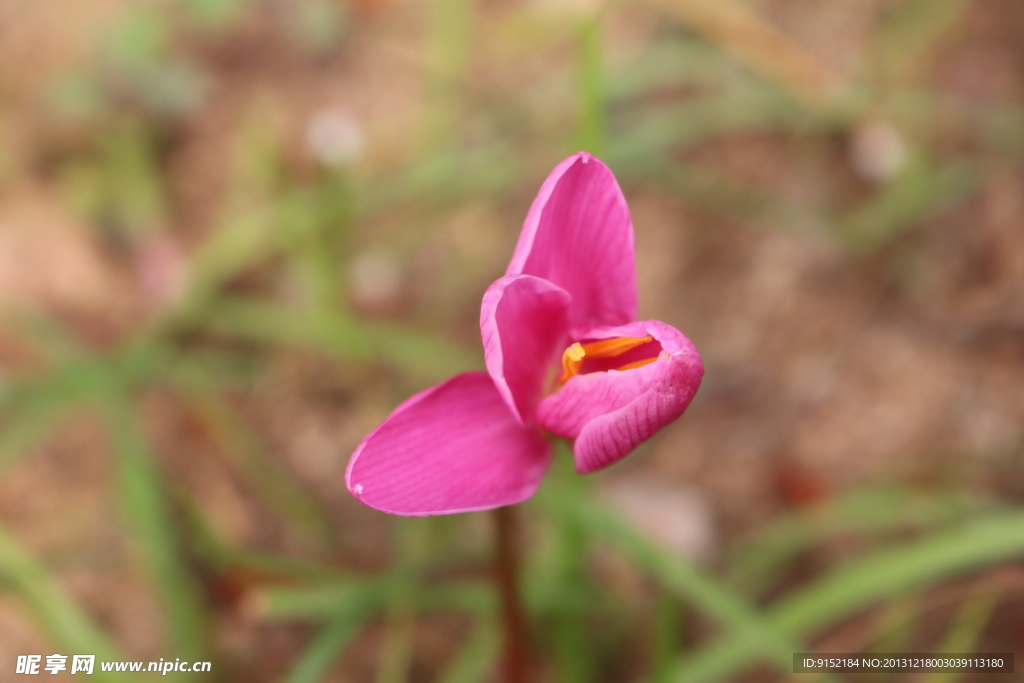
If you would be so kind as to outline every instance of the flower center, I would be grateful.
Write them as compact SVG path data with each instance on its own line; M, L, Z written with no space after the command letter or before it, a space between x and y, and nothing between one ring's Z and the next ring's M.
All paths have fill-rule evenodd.
M559 384L563 384L581 372L585 360L595 360L616 358L635 348L654 341L652 336L646 336L641 338L621 337L584 343L575 342L566 349L562 357L563 372L559 380ZM621 371L641 367L659 359L655 356L625 363L620 366L607 368Z

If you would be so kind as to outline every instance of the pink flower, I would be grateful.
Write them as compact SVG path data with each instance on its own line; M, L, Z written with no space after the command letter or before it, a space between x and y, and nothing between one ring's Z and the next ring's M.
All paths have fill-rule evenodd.
M481 326L487 372L467 372L423 391L404 402L359 444L348 464L345 481L351 493L364 505L396 515L425 516L484 510L521 502L534 494L549 465L552 451L546 433L572 439L576 470L586 474L616 462L683 413L700 385L704 367L695 346L676 329L659 321L638 321L633 229L626 202L610 169L583 151L561 162L544 182L528 214L507 273L487 289L481 306Z

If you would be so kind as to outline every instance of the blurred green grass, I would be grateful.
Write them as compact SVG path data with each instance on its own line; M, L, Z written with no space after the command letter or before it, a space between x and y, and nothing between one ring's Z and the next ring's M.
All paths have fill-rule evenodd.
M437 680L487 681L497 663L498 607L485 581L488 548L457 548L471 521L390 520L396 539L384 574L327 565L296 568L286 553L256 558L218 538L197 508L182 516L190 494L167 478L137 407L149 391L170 391L195 413L283 526L327 554L348 531L291 475L232 401L238 383L259 387L274 355L296 350L322 357L338 368L366 367L402 378L387 385L394 396L480 364L479 352L435 326L370 317L350 305L348 271L357 248L356 225L372 225L382 234L413 212L429 227L434 214L485 195L499 202L522 196L540 147L547 162L582 146L605 157L624 183L670 193L714 214L784 230L813 224L851 260L875 255L971 197L985 169L1006 154L1005 139L1023 139L1020 102L972 103L970 115L991 125L971 129L970 156L947 151L943 96L928 89L925 58L964 14L969 3L902 2L874 37L872 71L848 75L838 90L807 92L808 83L786 78L787 58L750 42L741 50L721 39L723 26L766 31L746 5L702 3L699 18L666 10L650 39L634 54L609 53L609 8L569 8L557 16L525 10L517 21L571 54L522 88L487 87L476 69L483 9L469 0L434 0L424 23L428 103L411 125L409 149L399 159L369 159L335 167L301 162L256 109L234 133L230 170L213 226L188 258L188 285L179 302L140 321L113 344L97 349L41 312L10 322L14 334L44 357L43 368L3 377L0 465L10 469L71 414L88 409L100 413L116 466L109 488L123 509L124 526L160 605L168 655L218 661L208 602L190 548L201 537L205 559L218 567L267 566L284 584L247 588L246 604L267 624L305 622L316 629L279 680L293 683L323 680L362 634L381 630L376 681L412 681L415 632L428 616L455 613L472 627ZM855 491L766 524L740 543L720 566L706 569L673 555L604 507L583 483L559 471L523 513L548 532L546 552L529 553L526 592L531 623L552 633L536 639L541 665L560 681L614 680L601 672L629 666L632 681L727 681L758 663L785 677L792 657L826 629L883 604L896 605L957 575L983 576L986 569L1024 555L1022 512L957 491L919 491L896 487ZM189 117L202 116L203 94L220 76L195 45L233 41L260 8L240 0L195 0L180 6L130 7L89 64L51 84L53 116L74 119L88 131L86 143L60 158L56 175L67 203L114 243L132 245L175 224L177 207L162 152ZM796 137L825 150L877 118L891 123L906 147L906 161L866 192L833 191L814 206L688 160L699 146L730 136L767 134ZM109 635L73 600L51 569L5 532L0 537L0 587L19 598L57 646L119 657ZM629 649L593 648L603 635L596 626L629 610L596 579L591 566L597 549L612 552L657 588L657 618L650 620L658 651L645 662ZM344 5L306 0L286 7L288 41L311 60L354 38L356 17ZM979 579L936 651L974 648L1000 596ZM856 537L863 550L795 586L785 581L796 560L829 542ZM715 626L698 641L686 631L698 615ZM756 73L742 66L762 58L766 67Z

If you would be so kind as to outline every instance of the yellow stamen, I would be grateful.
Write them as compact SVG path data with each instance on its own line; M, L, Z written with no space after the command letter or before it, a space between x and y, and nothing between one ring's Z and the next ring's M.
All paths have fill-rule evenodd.
M570 378L578 374L586 352L584 348L579 342L575 342L565 350L562 357L563 373L558 383L564 384Z
M559 380L561 385L580 372L585 356L594 359L613 358L639 346L653 341L653 337L646 336L641 338L621 337L590 342L583 344L575 342L563 352L562 363L564 372ZM624 370L642 366L656 359L644 360L631 363L617 369Z

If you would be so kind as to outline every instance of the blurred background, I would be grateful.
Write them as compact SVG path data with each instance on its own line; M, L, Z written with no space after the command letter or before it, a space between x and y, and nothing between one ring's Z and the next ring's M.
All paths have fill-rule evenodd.
M621 182L636 225L642 318L664 319L694 339L708 366L704 384L686 415L609 471L577 478L563 451L538 497L521 506L523 582L538 682L790 681L792 652L1014 652L1024 660L1024 4L1010 0L541 0L182 0L0 1L0 666L7 681L18 654L96 654L102 659L212 661L212 674L169 674L177 681L444 683L500 680L500 623L490 577L492 531L485 514L421 520L393 518L361 507L346 492L342 475L354 445L404 398L458 371L483 368L477 321L482 291L504 271L530 202L550 168L583 148L606 160ZM945 683L1009 679L1007 674L889 674L872 680Z

